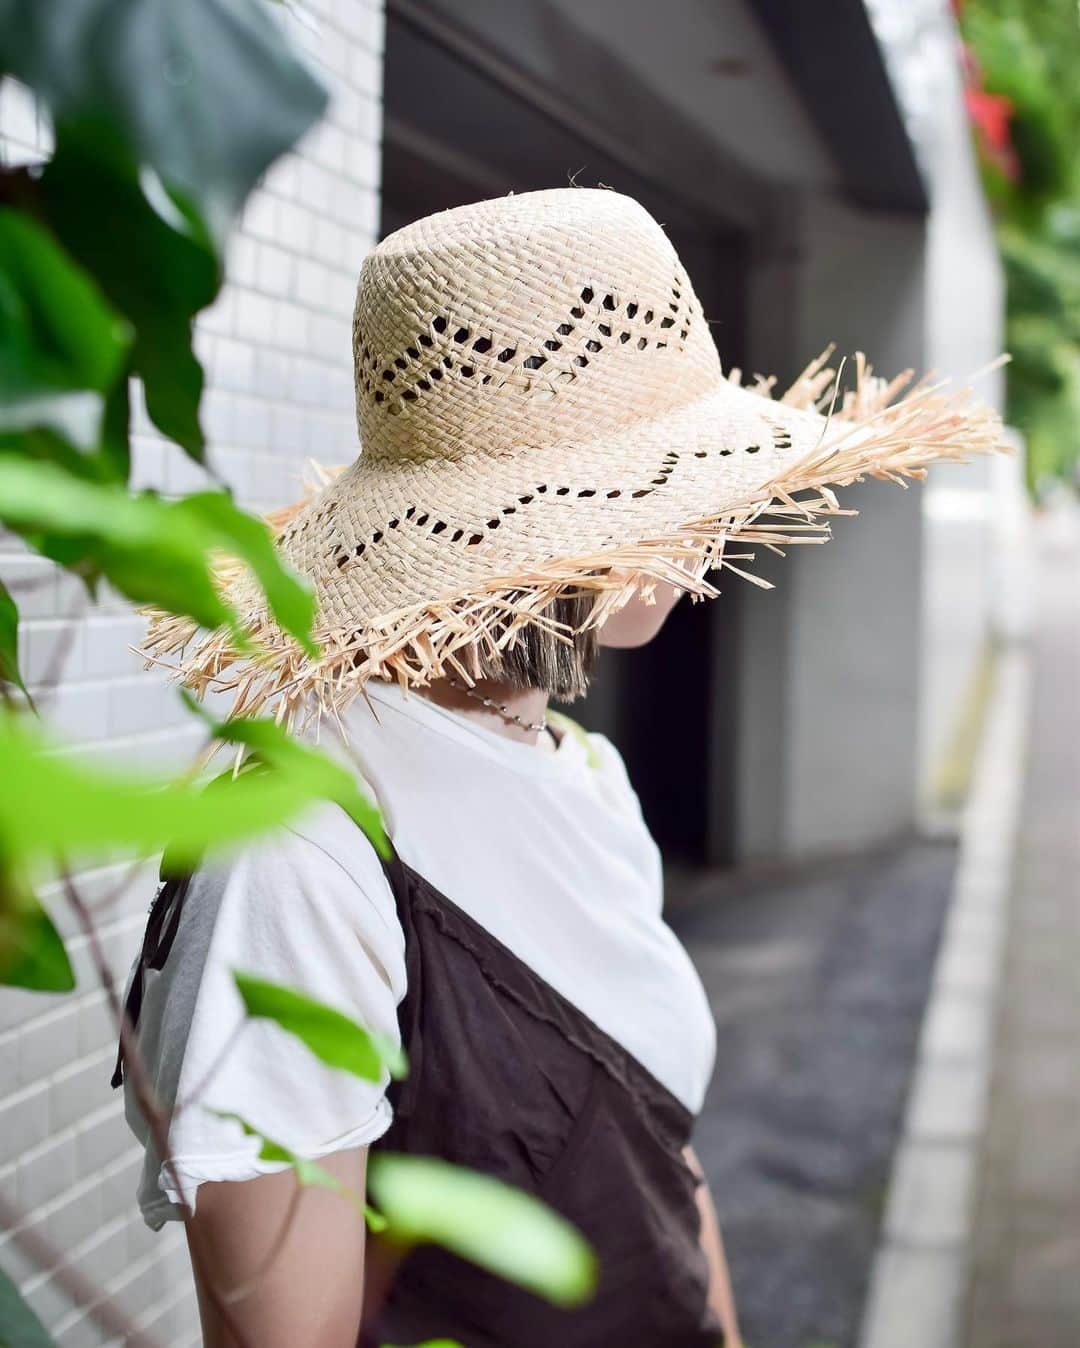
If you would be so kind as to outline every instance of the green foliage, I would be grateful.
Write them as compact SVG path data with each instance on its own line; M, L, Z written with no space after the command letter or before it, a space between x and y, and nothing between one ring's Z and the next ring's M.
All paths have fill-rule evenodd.
M222 279L221 264L201 219L180 200L171 198L114 144L80 128L64 128L55 153L32 192L32 204L74 259L94 275L113 308L127 319L134 335L130 370L142 379L148 413L159 430L202 463L205 446L198 413L204 375L192 348L192 322L197 312L213 303Z
M38 1318L24 1300L13 1282L4 1271L0 1268L0 1345L4 1348L55 1348L55 1343Z
M1035 232L1007 222L999 225L999 238L1008 281L1008 339L1013 358L1008 384L1008 417L1024 429L1029 445L1028 467L1032 486L1046 479L1067 476L1080 456L1080 243L1067 213L1055 212Z
M172 503L149 491L135 496L116 483L94 482L75 477L58 464L0 455L0 520L40 552L92 581L103 575L120 591L135 601L152 602L211 627L229 624L237 640L242 640L243 619L222 600L212 577L215 548L244 560L264 586L274 616L309 652L315 649L310 635L315 603L307 584L287 568L273 548L267 526L239 510L225 493L200 493Z
M388 1222L390 1236L404 1245L433 1241L489 1271L518 1284L559 1305L574 1306L588 1299L596 1288L596 1261L591 1249L574 1227L539 1200L486 1175L459 1168L435 1158L377 1152L369 1158L368 1186L376 1205Z
M18 688L29 701L29 695L19 669L18 658L18 628L19 620L18 609L7 588L0 581L0 684L10 684Z
M1075 474L1080 455L1080 201L1080 162L1074 150L1080 139L1080 11L1073 0L968 0L962 15L964 35L976 53L986 90L1012 101L1010 131L1019 171L1013 182L987 159L983 175L998 217L999 238L1007 279L1007 344L1014 357L1007 374L1008 418L1021 429L1027 439L1029 484L1036 491L1046 480Z
M13 432L48 426L81 450L95 450L101 440L105 397L124 365L131 334L106 306L91 279L66 256L46 230L20 212L8 208L0 212L0 445Z
M388 859L391 853L380 812L360 787L355 776L342 765L292 738L280 725L268 719L246 717L220 722L211 717L185 689L180 693L186 705L204 721L215 741L240 746L248 751L247 765L268 768L307 783L314 796L337 803L365 833L382 859Z
M48 914L19 876L18 870L7 863L0 850L0 985L16 986L35 991L66 992L75 988L75 977L62 939Z
M1011 139L1023 170L1015 183L1003 177L994 181L993 193L1013 210L1031 218L1043 206L1068 191L1072 167L1067 140L1069 123L1063 103L1053 84L1049 54L1030 25L1026 13L1011 6L973 4L965 19L965 33L977 52L987 92L1009 98L1013 106L1010 124Z
M314 1056L327 1065L370 1081L380 1081L384 1067L396 1078L402 1078L408 1070L404 1054L396 1044L364 1029L349 1017L336 1009L296 991L239 971L234 971L234 979L249 1017L272 1020L284 1030L300 1039Z
M21 198L46 222L70 253L95 276L104 294L134 328L133 370L143 378L149 415L163 432L201 460L205 446L197 415L204 377L191 347L191 319L217 295L226 233L261 173L321 115L327 99L322 87L295 58L257 0L103 0L0 0L0 70L23 80L53 116L57 150L39 183L21 183Z
M297 60L257 0L39 0L0 0L0 68L28 85L48 107L60 131L71 128L117 146L130 163L151 170L167 194L184 199L208 225L219 246L249 193L268 166L295 142L324 111L327 93Z
M0 799L0 875L28 877L43 865L91 857L100 859L154 854L165 842L173 866L197 865L207 850L236 843L278 826L349 779L346 770L298 743L287 756L288 770L263 770L219 777L203 788L193 783L105 772L58 753L54 744L23 718L0 711L0 759L5 767ZM351 782L343 793L349 799L356 786ZM371 807L365 807L363 828Z
M445 1339L438 1340L428 1340L421 1344L412 1346L414 1348L464 1348L459 1342ZM382 1348L396 1348L396 1345L383 1345Z

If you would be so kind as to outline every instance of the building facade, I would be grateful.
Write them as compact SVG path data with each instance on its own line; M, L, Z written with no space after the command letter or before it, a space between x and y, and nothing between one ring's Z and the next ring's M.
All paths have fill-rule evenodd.
M839 0L824 24L796 0L685 0L663 8L640 0L471 1L307 0L310 23L285 18L334 93L329 117L272 170L252 199L230 250L227 287L197 329L206 375L205 422L214 463L247 507L269 507L297 497L305 458L337 463L355 454L349 322L358 263L379 235L421 214L484 196L566 184L608 185L639 197L665 225L696 284L725 364L791 378L830 341L843 353L865 350L882 373L934 365L961 377L997 352L1001 283L955 80L938 99L936 160L923 162L862 0ZM605 653L602 682L575 714L612 734L624 750L650 822L670 857L714 864L866 846L914 827L918 791L940 749L987 634L986 529L970 544L989 479L975 470L949 488L972 494L964 508L928 508L926 495L872 482L844 494L863 518L837 521L833 542L755 564L776 586L766 593L730 581L711 605L681 605L654 646L637 653ZM132 1202L139 1160L108 1082L115 1038L83 944L70 931L80 991L62 999L0 990L0 1186L26 1220L66 1252L72 1266L162 1345L199 1341L181 1232L148 1233ZM128 649L141 625L123 602L110 599L83 615L80 588L61 575L33 590L23 607L22 664L58 729L99 760L182 763L195 747L189 720L163 681L143 673ZM62 1345L102 1343L116 1337L38 1262L19 1231L0 1236L0 1258ZM48 154L48 130L23 92L8 83L0 90L0 144L9 162ZM200 472L139 420L137 481L178 492L203 484ZM135 950L153 877L150 870L103 926L109 957L121 975ZM8 581L48 576L48 568L9 542L0 550L0 570ZM88 898L107 896L118 877L108 869L83 877ZM952 632L947 661L931 656Z

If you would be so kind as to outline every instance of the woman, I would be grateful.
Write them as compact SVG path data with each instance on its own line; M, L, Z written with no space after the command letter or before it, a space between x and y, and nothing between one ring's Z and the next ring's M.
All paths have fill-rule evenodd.
M202 638L171 617L156 620L148 644L155 658L178 655L185 680L235 689L238 711L270 706L297 726L337 728L380 806L393 847L385 863L341 810L328 806L176 887L150 927L169 931L137 968L139 1046L160 1099L182 1103L171 1124L172 1169L163 1168L131 1092L127 1116L148 1149L139 1202L153 1227L195 1205L188 1233L220 1288L240 1287L229 1314L248 1341L260 1344L353 1345L361 1318L364 1264L374 1288L361 1342L405 1344L442 1336L485 1345L702 1345L739 1342L719 1231L688 1137L712 1069L714 1033L704 991L661 912L661 863L615 747L547 710L586 691L599 645L639 645L653 636L680 595L713 596L706 571L733 565L726 543L816 540L836 504L827 484L916 472L930 460L994 447L994 415L925 389L889 408L896 389L873 379L860 360L856 387L826 419L815 409L833 377L816 363L782 403L723 376L701 307L663 231L638 204L610 191L563 189L480 203L422 220L387 238L363 263L353 328L361 457L308 502L276 518L279 548L316 588L320 655L308 658L281 635L249 580L222 574L270 658L251 666L220 632ZM390 1272L372 1252L354 1210L330 1193L304 1193L223 1113L234 1112L362 1192L369 1147L433 1154L491 1173L537 1194L584 1230L600 1259L599 1291L586 1307L561 1311L434 1248L417 1250ZM229 971L237 967L304 990L405 1045L411 1069L402 1083L367 1083L323 1067L271 1023L243 1021ZM208 1344L230 1343L204 1285L199 1287Z

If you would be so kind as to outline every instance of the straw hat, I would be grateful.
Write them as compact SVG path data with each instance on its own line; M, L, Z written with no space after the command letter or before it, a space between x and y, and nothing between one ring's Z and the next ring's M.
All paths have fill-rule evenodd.
M821 357L779 401L767 379L742 388L739 371L724 372L699 300L663 228L635 201L613 191L567 188L509 196L439 213L392 233L362 263L352 331L361 455L352 465L327 474L310 499L270 517L281 553L315 586L321 656L311 659L277 628L250 576L224 562L220 580L266 655L256 663L235 651L226 632L200 634L189 620L155 613L144 650L149 660L170 663L200 693L210 686L234 690L236 711L252 711L273 699L286 720L302 705L342 708L373 674L419 685L446 672L470 679L470 650L504 648L558 596L585 588L598 598L585 625L595 625L638 590L668 579L698 598L717 594L706 572L735 567L730 544L823 541L838 504L829 489L870 475L901 480L934 461L997 448L1001 424L991 409L922 385L892 406L911 373L886 384L857 356L855 387L829 408L834 376Z

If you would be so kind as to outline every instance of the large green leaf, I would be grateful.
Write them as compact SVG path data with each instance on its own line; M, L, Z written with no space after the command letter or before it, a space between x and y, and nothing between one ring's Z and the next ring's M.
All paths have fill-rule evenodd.
M309 588L299 583L295 574L286 568L273 544L272 536L265 522L240 510L227 494L220 492L207 492L189 496L171 505L172 527L181 530L203 530L214 538L219 549L246 561L262 587L272 613L283 628L294 635L309 655L317 655L318 649L309 636L315 613L314 598Z
M0 520L42 554L85 575L105 575L123 593L137 602L156 604L169 611L188 615L204 627L227 625L239 632L241 618L224 603L213 581L209 539L199 534L170 529L169 504L152 495L132 496L120 485L82 481L55 465L0 457Z
M167 843L174 865L196 865L208 850L236 843L279 826L322 797L326 776L320 767L307 768L299 758L288 772L258 771L216 781L208 787L95 769L82 761L64 757L31 720L0 710L0 761L5 766L0 781L0 860L24 874L41 865L75 858L154 854ZM0 909L11 905L0 896Z
M0 1347L5 1348L55 1348L55 1342L35 1314L23 1299L11 1278L0 1268Z
M406 1057L398 1045L365 1029L342 1012L293 989L269 982L254 975L234 970L233 977L249 1017L271 1020L296 1037L323 1063L370 1081L380 1081L384 1067L396 1078L402 1078L407 1072Z
M4 865L5 859L0 850L0 985L17 986L36 991L66 992L75 988L75 978L63 941L45 910L24 884L17 879L15 868Z
M205 493L170 503L151 492L132 495L117 484L76 480L55 464L0 457L0 521L24 536L38 551L66 565L106 575L120 591L138 602L152 603L175 613L189 615L206 628L228 625L239 635L243 623L220 597L212 577L213 551L220 548L248 563L269 590L268 598L276 620L308 651L314 650L310 635L315 606L309 587L287 568L271 547L269 531L263 523L244 515L225 494Z
M324 112L326 91L295 57L265 6L253 0L0 0L0 68L18 77L38 95L58 123L79 124L120 144L132 162L151 169L168 189L192 202L220 244L243 201L267 167Z
M18 633L19 617L17 605L4 584L0 580L0 681L15 685L29 700L29 695L19 669L18 660Z
M486 1175L456 1167L438 1159L376 1151L369 1159L368 1187L376 1205L388 1222L390 1236L405 1244L432 1242L559 1305L578 1305L592 1294L596 1280L596 1260L586 1241L572 1225L534 1197Z
M213 301L221 283L221 267L209 234L195 210L158 192L146 195L152 182L113 140L77 125L59 124L55 154L33 190L32 200L69 253L96 278L108 300L131 324L134 334L132 366L144 383L147 411L157 427L199 461L203 457L204 437L197 417L204 376L191 344L193 316Z
M48 426L83 451L96 450L101 437L104 406L103 397L119 377L131 335L125 324L108 308L92 281L66 257L49 233L23 212L0 207L0 434Z

